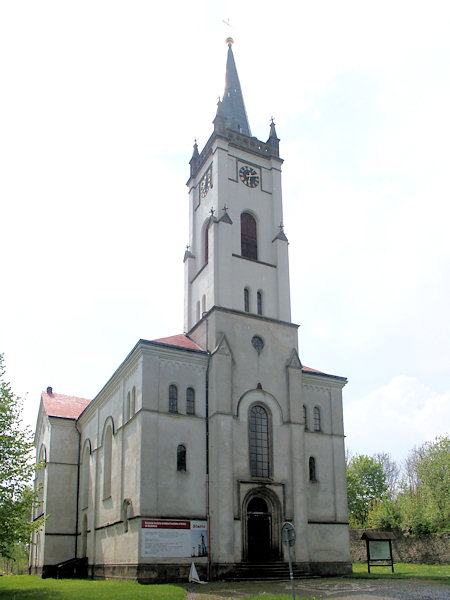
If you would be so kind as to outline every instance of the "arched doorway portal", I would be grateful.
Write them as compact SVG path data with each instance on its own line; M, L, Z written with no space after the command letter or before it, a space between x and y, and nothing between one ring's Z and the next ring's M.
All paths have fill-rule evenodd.
M247 525L248 547L248 560L254 562L260 562L272 559L271 536L271 523L272 517L268 509L267 504L263 498L255 497L249 503L247 507Z
M280 554L280 536L279 532L281 520L280 508L280 504L275 494L266 488L257 488L249 492L243 502L243 554L244 560L251 562L269 562L275 560L279 560Z

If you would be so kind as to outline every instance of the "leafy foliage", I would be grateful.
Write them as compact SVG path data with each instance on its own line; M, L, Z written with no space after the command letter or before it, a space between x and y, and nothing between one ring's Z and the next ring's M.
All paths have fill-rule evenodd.
M358 455L350 458L347 468L347 482L349 513L350 524L354 527L366 527L368 524L368 516L372 505L377 501L384 498L387 492L386 477L381 464L371 457L363 455Z
M400 467L394 463L389 455L383 453L375 455L372 459L362 456L353 456L348 460L347 471L350 523L352 527L372 527L398 529L415 534L443 531L450 529L450 440L448 436L439 436L432 442L428 442L411 450L403 465L403 479L400 481ZM382 466L385 477L387 493L372 494L371 502L367 482L367 474L373 467L370 460ZM364 494L361 490L367 489Z
M28 544L31 531L36 530L42 525L42 520L30 522L31 509L37 500L37 493L32 491L29 486L32 475L36 467L32 458L33 445L31 432L22 426L21 412L22 408L22 401L12 392L10 384L4 378L5 372L3 355L0 354L0 508L0 557L13 558L16 544Z

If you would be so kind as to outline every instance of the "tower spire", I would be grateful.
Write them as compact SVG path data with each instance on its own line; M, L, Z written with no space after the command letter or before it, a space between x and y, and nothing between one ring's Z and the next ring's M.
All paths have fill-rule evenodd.
M233 40L230 36L226 41L228 45L228 54L227 58L225 86L222 103L223 112L226 119L226 124L229 129L251 136L251 133L246 112L240 84L233 53L232 48Z

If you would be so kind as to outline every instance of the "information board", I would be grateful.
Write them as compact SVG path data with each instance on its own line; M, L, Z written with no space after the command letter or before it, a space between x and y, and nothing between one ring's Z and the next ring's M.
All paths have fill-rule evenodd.
M195 557L207 555L207 521L170 520L144 519L141 524L142 536L141 554L143 558L156 557Z
M391 561L391 555L389 541L369 540L369 560L378 560Z

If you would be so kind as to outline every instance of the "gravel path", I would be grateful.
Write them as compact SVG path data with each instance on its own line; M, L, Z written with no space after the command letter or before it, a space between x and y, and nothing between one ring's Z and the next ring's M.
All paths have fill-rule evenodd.
M295 584L296 596L320 599L335 598L342 600L358 599L363 600L450 600L450 586L435 581L411 580L404 581L396 580L353 580L338 578L321 579L316 578L296 580ZM289 582L250 582L234 583L214 582L206 585L197 585L191 584L187 586L187 600L227 600L265 593L270 594L291 594L291 586Z

